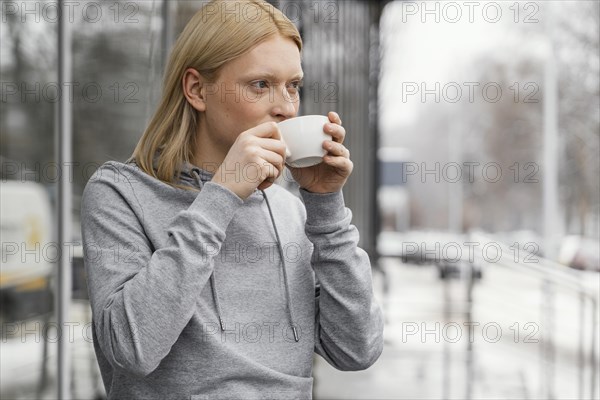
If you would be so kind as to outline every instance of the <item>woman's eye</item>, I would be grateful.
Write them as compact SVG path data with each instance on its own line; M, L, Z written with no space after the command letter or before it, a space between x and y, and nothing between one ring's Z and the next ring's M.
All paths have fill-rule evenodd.
M264 89L267 87L260 87L259 85L263 84L267 85L267 82L263 80L262 81L258 81L253 83L254 87L256 87L258 89Z
M257 89L266 89L270 86L269 85L268 81L262 80L261 81L257 81L253 83L252 84L253 87ZM303 86L303 84L300 80L296 82L291 82L290 86L292 90L297 90Z

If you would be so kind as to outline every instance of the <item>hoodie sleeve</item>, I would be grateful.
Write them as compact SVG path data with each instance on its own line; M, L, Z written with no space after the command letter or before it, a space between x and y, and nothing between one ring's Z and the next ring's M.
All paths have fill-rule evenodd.
M305 230L307 236L314 246L311 262L318 282L315 293L315 351L335 368L346 371L363 370L372 365L379 357L383 348L383 319L381 310L374 297L372 285L372 276L370 260L366 252L358 247L359 233L355 226L351 225L352 211L345 206L342 192L319 194L300 189L300 193L305 205L307 216Z
M144 219L153 217L144 213L136 199L133 184L117 169L100 167L86 185L82 198L81 223L84 258L92 316L100 348L112 366L138 376L146 376L155 370L174 344L193 315L199 293L208 281L213 270L213 256L217 254L225 238L225 231L236 210L244 202L237 195L220 185L208 181L188 209L180 211L166 228L168 239L164 247L154 250L144 231Z

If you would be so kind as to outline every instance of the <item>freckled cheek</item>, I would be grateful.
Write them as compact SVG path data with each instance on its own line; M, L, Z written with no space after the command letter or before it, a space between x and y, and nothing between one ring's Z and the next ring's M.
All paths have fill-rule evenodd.
M264 119L264 115L269 112L269 103L260 101L252 102L247 101L240 104L238 111L240 117L246 120L260 120Z
M265 112L262 108L250 103L241 102L239 103L229 104L224 108L223 116L224 120L223 123L229 127L226 131L232 132L236 138L239 133L252 128L260 124L260 121L264 119Z

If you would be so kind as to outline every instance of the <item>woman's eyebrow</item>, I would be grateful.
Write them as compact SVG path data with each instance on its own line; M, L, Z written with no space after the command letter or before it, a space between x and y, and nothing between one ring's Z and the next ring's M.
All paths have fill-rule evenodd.
M247 74L245 78L242 79L248 79L254 77L260 77L267 78L271 80L275 81L279 78L273 74L268 72L260 73L262 72L259 72L255 73L251 73ZM304 75L300 73L299 73L290 78L291 80L296 79L303 80Z

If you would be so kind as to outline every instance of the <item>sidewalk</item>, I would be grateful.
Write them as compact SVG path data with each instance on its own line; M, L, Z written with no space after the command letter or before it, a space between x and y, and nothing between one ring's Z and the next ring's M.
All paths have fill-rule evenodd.
M1 388L0 398L13 400L22 399L55 399L57 391L57 344L56 340L57 336L55 320L46 325L42 319L17 322L20 332L14 337L4 339L0 344L1 351L0 379L2 383ZM71 345L72 399L95 399L104 392L101 381L99 368L96 361L88 325L90 318L91 309L86 301L73 301L70 310L70 321L77 321L73 326L72 333L62 332L73 339ZM42 326L48 326L47 333L49 340L47 351L46 380L46 386L40 393L38 392L42 371L43 344L42 331Z
M332 399L515 399L547 398L551 396L539 394L549 390L556 399L579 399L579 379L583 383L585 399L598 398L598 383L594 397L590 397L591 371L587 352L584 373L580 375L576 346L579 329L572 294L556 292L557 309L552 339L556 342L554 365L547 363L544 344L544 321L540 316L544 300L540 295L539 282L496 268L483 271L483 278L475 283L470 321L466 299L466 280L454 279L440 280L436 266L404 264L395 259L381 259L381 265L386 275L385 279L378 273L374 273L374 286L377 298L383 308L386 321L384 330L385 346L380 358L369 370L356 372L343 372L336 370L320 357L316 356L314 372L314 396L315 400ZM383 282L387 282L389 289L384 299Z

